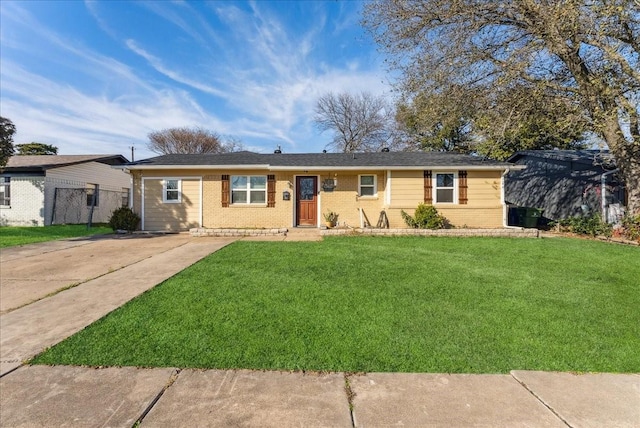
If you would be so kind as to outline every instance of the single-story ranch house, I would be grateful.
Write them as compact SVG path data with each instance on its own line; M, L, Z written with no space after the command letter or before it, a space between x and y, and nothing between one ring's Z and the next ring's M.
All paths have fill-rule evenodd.
M324 224L323 213L330 211L338 213L338 226L362 227L363 217L375 225L382 210L386 213L390 228L406 228L400 213L402 209L411 214L420 203L432 204L456 227L485 228L501 228L506 225L503 178L510 169L524 167L468 155L434 152L320 153L302 154L261 154L245 151L222 154L182 154L166 155L127 164L122 167L132 175L133 187L132 208L142 217L141 229L152 231L168 230L175 231L193 228L265 228L320 227Z

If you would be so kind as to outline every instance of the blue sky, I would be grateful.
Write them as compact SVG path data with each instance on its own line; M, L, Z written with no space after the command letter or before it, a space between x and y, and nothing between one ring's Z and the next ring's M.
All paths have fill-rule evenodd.
M329 133L320 134L313 125L313 108L318 97L326 92L367 91L377 95L389 95L391 90L382 55L360 24L362 1L265 1L243 2L220 1L202 2L166 1L136 2L114 1L1 1L0 7L0 115L12 120L17 128L14 144L34 141L58 146L60 154L117 153L130 157L130 146L136 146L136 160L155 155L146 148L148 132L179 126L198 126L240 139L248 150L270 152L280 145L285 152L320 152L330 140Z

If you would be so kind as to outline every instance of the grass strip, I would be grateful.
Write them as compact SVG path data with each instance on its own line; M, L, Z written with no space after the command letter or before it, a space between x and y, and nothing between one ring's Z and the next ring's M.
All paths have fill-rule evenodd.
M56 225L40 227L24 227L4 226L0 227L0 248L24 245L34 243L41 242L99 234L108 234L113 232L110 227L98 225L88 229L86 225Z

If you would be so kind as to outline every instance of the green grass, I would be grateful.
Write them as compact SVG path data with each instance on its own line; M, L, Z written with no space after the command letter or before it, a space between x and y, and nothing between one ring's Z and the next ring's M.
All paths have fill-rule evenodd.
M54 225L41 227L20 227L4 226L0 227L0 248L15 246L47 241L91 235L112 233L112 229L105 226L95 226L88 230L86 225Z
M237 242L204 259L37 357L34 363L103 366L142 366L388 372L506 373L511 369L612 372L640 372L640 249L584 240L559 239L441 238L405 238L345 237L316 242Z

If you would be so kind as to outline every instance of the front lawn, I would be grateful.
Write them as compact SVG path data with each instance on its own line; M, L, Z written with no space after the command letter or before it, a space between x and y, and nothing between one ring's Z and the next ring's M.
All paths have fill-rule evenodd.
M319 242L236 242L187 269L34 359L34 363L109 366L236 368L322 371L504 373L512 369L561 371L640 372L640 249L592 241L561 239L335 237Z
M4 226L0 227L0 247L5 247L16 246L40 242L69 238L100 234L107 234L113 232L111 228L104 226L95 226L89 229L84 225L58 225L39 227L22 227Z

